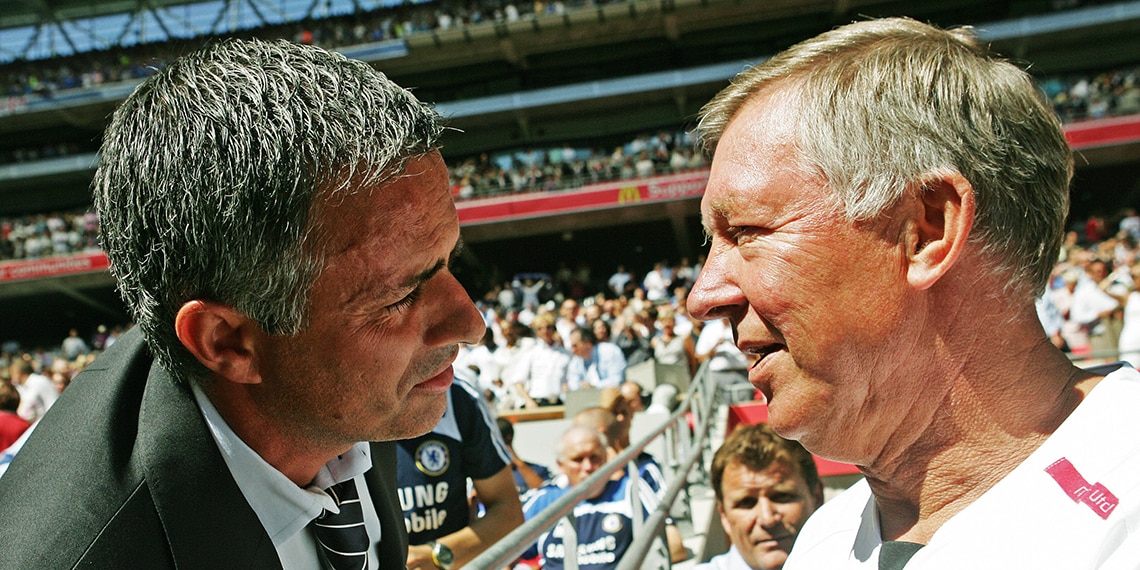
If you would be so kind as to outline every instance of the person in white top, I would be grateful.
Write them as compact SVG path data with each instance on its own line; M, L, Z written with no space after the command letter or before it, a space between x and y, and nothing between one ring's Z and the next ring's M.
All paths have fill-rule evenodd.
M9 367L11 381L20 394L20 402L17 414L29 423L33 423L40 419L57 400L59 393L54 384L48 377L35 372L31 363L25 359L15 358Z
M559 405L567 382L567 370L573 355L558 340L555 328L555 317L550 312L536 316L533 327L537 341L518 357L509 377L504 377L504 382L512 387L522 407L533 409L542 406Z
M1047 338L1035 309L1061 249L1073 160L1058 120L1026 72L989 54L969 29L947 31L909 19L894 18L854 22L809 39L741 73L701 111L697 137L713 156L701 210L710 252L686 305L696 319L729 319L736 346L749 357L748 380L766 396L771 427L819 456L857 465L866 480L847 499L823 505L805 524L784 569L903 568L1137 568L1140 540L1131 537L1140 518L1140 451L1135 434L1140 375L1129 367L1112 372L1079 369Z

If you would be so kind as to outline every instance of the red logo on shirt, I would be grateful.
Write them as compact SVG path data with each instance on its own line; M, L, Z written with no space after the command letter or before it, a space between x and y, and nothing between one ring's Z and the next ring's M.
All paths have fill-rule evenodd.
M1090 484L1076 469L1067 458L1061 458L1046 468L1045 472L1052 476L1055 480L1074 502L1087 504L1101 519L1107 519L1118 503L1118 498L1100 483Z

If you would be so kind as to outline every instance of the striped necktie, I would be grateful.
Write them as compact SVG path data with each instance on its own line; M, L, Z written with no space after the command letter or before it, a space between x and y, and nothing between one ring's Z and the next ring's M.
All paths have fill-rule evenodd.
M325 490L339 507L339 513L325 512L312 522L314 532L324 554L332 568L336 570L360 570L368 568L367 560L370 543L364 521L363 511L354 479L350 479Z

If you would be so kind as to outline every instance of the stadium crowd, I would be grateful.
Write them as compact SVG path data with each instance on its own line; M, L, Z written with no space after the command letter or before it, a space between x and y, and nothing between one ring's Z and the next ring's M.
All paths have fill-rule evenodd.
M586 174L596 180L603 172L608 154L610 162L619 161L621 173L632 173L643 158L639 153L646 138L662 139L661 147L669 154L661 155L662 150L643 145L650 152L649 159L656 163L667 162L675 169L686 162L688 167L703 163L703 157L691 151L687 134L683 131L676 133L644 134L610 152L597 148L577 149L567 144L540 150L530 148L505 151L460 159L451 168L454 176L469 179L478 194L479 182L486 181L488 186L498 188L531 189L564 183L562 177L579 184ZM1140 68L1126 67L1091 73L1051 76L1039 79L1039 85L1062 121L1068 123L1085 119L1140 114L1140 84L1137 79ZM83 144L71 142L43 144L30 144L16 148L0 150L0 164L29 162L97 151L98 140ZM556 175L541 169L543 161L551 163L565 162L567 167ZM8 99L29 95L11 95L30 88L20 83L23 87L8 85ZM533 172L529 167L535 160L527 161L528 157L537 157L539 169ZM19 82L30 80L23 73ZM5 106L0 103L0 115ZM42 84L37 78L33 83ZM674 146L674 138L680 143Z
M70 255L78 253L101 251L98 242L98 215L88 209L74 211L46 213L14 217L0 218L0 260L21 259L34 259L56 255Z
M332 48L403 38L410 36L468 26L508 24L546 14L562 14L569 10L580 10L607 4L634 0L565 0L525 2L494 0L475 1L409 2L361 13L272 25L233 33L268 39L284 39ZM23 97L38 97L48 99L70 89L89 88L147 77L163 67L168 60L204 42L202 36L92 51L46 60L16 61L0 66L0 85L7 100L0 100L0 110L18 108Z
M689 132L679 131L640 134L607 152L601 148L576 149L567 144L544 148L528 148L461 159L449 165L452 191L458 201L508 193L525 193L561 190L609 180L640 178L701 168L707 165L704 155L694 151ZM29 259L98 251L98 215L86 209L34 214L0 218L0 260Z

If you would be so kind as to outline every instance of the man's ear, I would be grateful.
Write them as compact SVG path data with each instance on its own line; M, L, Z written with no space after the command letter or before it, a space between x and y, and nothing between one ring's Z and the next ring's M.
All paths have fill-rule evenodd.
M913 287L924 290L930 287L949 271L963 253L974 222L976 203L972 184L956 171L949 171L925 180L922 186L909 199L914 201L915 208L910 209L912 218L907 225L905 241L909 261L907 275L908 280Z
M817 509L822 506L825 500L825 496L824 487L822 481L818 481L812 491L812 497L814 504L813 513L815 509Z
M227 306L207 301L193 300L184 304L176 315L175 330L180 341L202 364L217 375L232 382L244 384L254 384L262 382L257 368L254 349L258 336L262 334L259 325L246 316Z
M724 507L720 501L716 501L717 510L721 524L725 534L728 538L732 536L733 528L725 513ZM727 539L731 545L731 538Z

